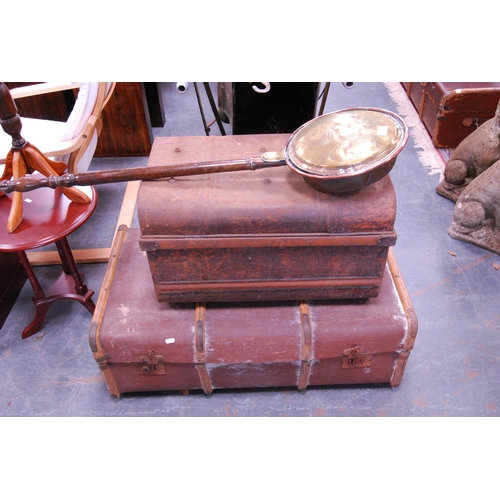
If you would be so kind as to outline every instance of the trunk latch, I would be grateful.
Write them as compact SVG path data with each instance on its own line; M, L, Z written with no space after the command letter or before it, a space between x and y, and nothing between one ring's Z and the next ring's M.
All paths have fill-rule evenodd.
M147 364L141 367L141 373L146 374L160 374L164 373L164 365L162 356L157 356L153 350L148 350L147 356L143 356L142 361Z
M358 368L369 367L371 363L372 355L367 353L362 352L358 346L354 346L350 348L343 351L344 356L342 359L342 368Z

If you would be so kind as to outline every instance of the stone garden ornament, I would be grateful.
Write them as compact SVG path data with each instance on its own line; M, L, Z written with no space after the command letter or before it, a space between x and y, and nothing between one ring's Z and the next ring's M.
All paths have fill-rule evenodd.
M500 255L500 101L495 116L482 125L459 144L451 156L445 167L444 179L436 189L437 193L456 203L452 223L448 233L452 238L468 242L489 250Z

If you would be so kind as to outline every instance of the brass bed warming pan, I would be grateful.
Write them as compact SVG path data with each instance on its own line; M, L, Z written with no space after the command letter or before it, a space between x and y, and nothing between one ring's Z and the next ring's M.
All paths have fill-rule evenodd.
M344 193L358 190L377 181L386 175L393 167L400 152L404 147L408 138L408 130L404 121L397 115L389 111L376 108L348 108L319 116L299 127L290 137L283 151L274 153L266 152L262 156L244 159L157 167L141 167L119 170L85 172L58 176L53 175L40 179L35 179L28 176L17 179L1 181L0 192L7 193L14 191L24 192L43 187L66 187L91 185L138 180L151 180L181 176L244 170L252 170L287 165L315 189L329 193Z

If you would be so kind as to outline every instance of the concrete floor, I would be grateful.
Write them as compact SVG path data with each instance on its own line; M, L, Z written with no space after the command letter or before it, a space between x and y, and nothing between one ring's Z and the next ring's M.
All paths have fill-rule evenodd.
M414 140L412 135L391 174L398 198L397 241L394 251L418 316L419 328L415 347L410 356L402 383L398 388L380 387L342 387L310 388L303 394L292 388L253 390L215 391L210 397L200 393L134 394L115 399L110 396L88 345L88 331L92 317L80 304L66 302L53 305L42 332L26 340L21 339L21 331L33 316L30 285L26 284L0 334L0 416L108 416L242 417L279 416L303 417L314 416L339 417L408 416L500 417L500 312L498 296L500 273L492 264L500 263L500 256L471 245L451 239L447 234L453 212L453 204L437 195L434 190L439 180L436 175L431 176L418 158ZM98 186L99 200L98 209L88 223L70 238L73 248L101 247L110 245L125 186L115 185ZM154 135L205 135L192 85L185 94L176 93L174 84L162 84L167 124L163 128L154 129ZM379 107L398 112L383 83L356 83L351 90L333 83L325 111L354 106ZM147 158L102 158L93 160L91 169L104 169L146 165ZM79 267L86 274L88 286L98 294L107 264L84 264ZM40 281L48 284L59 272L55 265L36 268ZM220 135L215 124L210 134ZM205 114L212 115L205 102Z

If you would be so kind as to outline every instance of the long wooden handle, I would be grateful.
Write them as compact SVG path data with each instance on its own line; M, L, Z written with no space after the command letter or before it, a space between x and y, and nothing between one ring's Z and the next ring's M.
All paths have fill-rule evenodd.
M68 173L60 176L50 176L41 179L28 176L12 180L7 180L0 182L0 192L6 194L12 192L26 192L43 187L55 188L59 186L62 187L83 186L139 180L153 180L174 177L248 170L256 170L270 167L286 165L286 161L281 159L276 161L266 161L259 157L253 158L242 160L230 160L217 162L195 163L184 164L173 166L147 167L139 167L128 169L96 171L73 174Z

